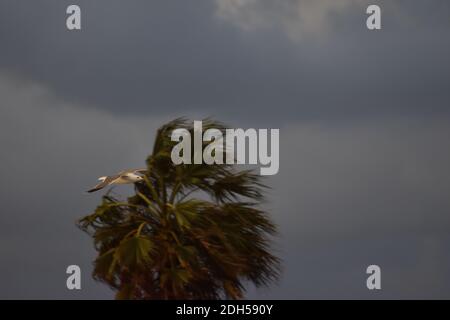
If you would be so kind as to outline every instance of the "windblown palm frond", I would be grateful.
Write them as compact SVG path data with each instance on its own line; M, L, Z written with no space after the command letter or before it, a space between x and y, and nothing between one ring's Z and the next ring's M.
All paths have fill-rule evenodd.
M242 298L245 291L244 284L249 281L258 286L268 285L279 276L279 259L271 253L271 239L276 233L276 228L266 213L259 208L263 197L264 185L260 183L260 177L249 171L236 171L232 165L203 164L173 165L170 154L175 142L171 141L170 134L175 128L185 128L193 134L193 129L185 119L177 119L159 128L157 133L152 154L148 157L144 182L136 184L136 193L125 202L106 194L94 213L79 220L79 227L92 235L98 256L94 264L94 278L107 284L117 291L116 299L199 299ZM225 130L223 124L208 119L203 122L203 129L214 128Z

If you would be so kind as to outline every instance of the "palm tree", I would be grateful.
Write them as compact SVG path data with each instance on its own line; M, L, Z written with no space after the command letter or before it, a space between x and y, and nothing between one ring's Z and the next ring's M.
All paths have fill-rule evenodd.
M266 213L259 208L263 198L264 185L260 181L260 177L249 171L235 171L232 165L174 165L171 160L171 150L175 143L170 140L170 133L177 128L186 128L193 134L193 127L184 119L176 119L161 127L157 132L153 152L147 159L147 171L143 182L135 184L135 195L123 202L107 193L94 213L83 218L77 224L92 236L98 255L94 263L93 277L97 280L106 283L115 290L117 299L201 299L242 298L245 291L245 284L250 282L257 286L266 286L279 276L279 259L271 253L271 239L276 233L276 228ZM208 119L203 121L204 130L211 128L224 129L224 125Z

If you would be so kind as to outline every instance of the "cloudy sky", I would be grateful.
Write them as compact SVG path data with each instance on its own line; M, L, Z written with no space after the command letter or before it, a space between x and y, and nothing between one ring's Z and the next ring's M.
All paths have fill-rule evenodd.
M112 299L113 294L107 287L90 279L95 254L91 239L75 227L76 220L94 209L102 194L87 195L84 191L99 177L129 167L142 166L151 148L156 127L180 115L197 120L209 115L234 127L280 128L280 172L267 180L272 187L267 207L280 230L275 249L285 262L281 281L268 290L249 288L248 298L450 298L450 150L448 146L450 135L450 3L445 0L420 1L312 0L173 0L42 1L0 0L0 182L0 298ZM76 2L82 9L82 31L69 31L65 28L66 7ZM368 31L365 25L367 5L380 4L382 11L382 31ZM367 291L365 269L372 263L382 267L382 291ZM66 290L66 266L77 263L82 269L82 291ZM126 194L130 189L122 186L114 191Z

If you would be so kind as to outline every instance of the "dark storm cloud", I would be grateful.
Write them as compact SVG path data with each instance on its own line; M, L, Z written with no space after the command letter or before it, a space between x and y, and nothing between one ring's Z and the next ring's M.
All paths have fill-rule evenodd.
M450 265L448 228L450 224L448 191L450 187L450 153L446 147L450 134L450 125L447 119L430 117L421 119L377 119L344 123L315 121L292 124L281 128L281 172L267 181L272 188L266 207L279 225L280 233L275 248L284 261L284 270L281 282L270 290L250 290L249 297L270 298L449 298L450 291L447 271ZM88 195L83 192L94 183L97 176L115 172L125 167L140 167L150 150L155 128L171 117L127 117L63 102L44 86L9 75L0 77L0 95L2 99L2 116L0 122L2 152L0 189L2 208L0 226L2 261L0 268L1 298L110 298L113 294L104 286L96 285L90 276L94 254L91 240L74 226L74 221L92 210L98 202L100 195ZM383 291L375 294L365 288L365 268L370 264L379 264L383 271ZM70 263L82 266L83 278L81 292L70 292L65 287L65 269ZM129 187L116 188L117 193L127 194Z
M264 292L251 290L249 297L288 298L450 298L449 275L450 260L448 235L450 203L447 196L450 182L448 141L450 137L448 110L450 99L450 41L448 35L450 5L448 1L381 1L383 12L383 31L371 33L364 28L364 0L253 1L77 1L83 12L83 31L69 33L65 28L65 9L73 1L5 1L0 2L0 133L1 161L0 200L3 208L0 217L0 298L110 298L113 294L104 286L96 285L89 275L94 254L91 240L73 225L76 219L93 210L101 195L86 196L83 192L101 175L113 173L123 168L141 166L151 148L155 128L178 115L197 119L209 114L236 127L280 128L280 173L267 181L273 188L267 207L281 227L277 246L285 265L280 285ZM69 292L65 287L65 267L70 264L79 264L83 270L82 292ZM365 289L365 269L370 263L382 266L382 292L374 293ZM126 186L116 192L128 193Z
M383 7L383 31L370 33L365 27L365 6L369 1L329 1L247 1L218 0L214 1L126 1L78 1L83 13L83 31L70 33L65 28L65 9L69 1L38 1L40 2L3 1L0 7L0 66L22 72L26 76L52 86L61 96L119 113L182 112L187 109L196 109L219 117L237 112L242 116L273 120L272 108L277 108L276 118L280 120L311 117L343 117L380 114L446 112L449 100L450 41L448 35L450 6L447 1L434 1L430 4L419 1L378 1ZM411 92L417 93L415 99L408 99Z
M146 156L151 148L155 130L165 119L154 116L150 118L116 117L105 112L79 107L57 98L46 87L14 76L0 73L0 100L1 111L0 124L2 153L0 174L3 178L0 184L0 200L2 204L0 219L0 250L2 257L0 267L0 298L104 298L113 296L107 287L96 286L90 275L94 254L91 239L75 227L75 221L91 211L99 200L99 195L89 195L83 192L96 183L97 177L114 173L128 167L140 167L144 165ZM66 266L77 263L82 269L82 292L69 291L65 288ZM120 188L118 192L127 192L127 188Z
M450 187L450 152L446 146L450 133L450 122L432 117L420 119L367 120L356 124L337 125L330 123L311 123L283 128L280 159L282 164L279 175L273 178L271 185L276 191L270 202L283 230L281 242L288 267L284 275L285 281L271 295L284 297L317 298L449 298L448 271L450 264L448 228L450 224L448 191ZM374 294L365 288L365 267L371 264L379 264L383 270L384 291Z

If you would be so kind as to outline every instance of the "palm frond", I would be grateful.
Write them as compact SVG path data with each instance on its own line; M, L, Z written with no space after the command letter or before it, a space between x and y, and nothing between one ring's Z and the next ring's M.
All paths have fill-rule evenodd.
M244 297L245 285L249 280L257 286L269 285L279 277L280 261L271 251L271 240L276 234L276 227L267 213L260 209L266 188L259 176L248 170L239 171L230 165L183 164L176 166L171 161L170 152L175 143L170 140L170 133L177 128L184 128L193 134L192 125L183 117L165 124L157 132L152 153L147 159L147 169L145 173L145 181L136 185L136 194L124 201L106 194L95 211L79 220L78 226L93 237L98 256L94 263L94 278L107 284L117 292L116 299L214 299L225 298L238 299ZM225 131L225 125L207 118L203 123L203 129L215 128Z

